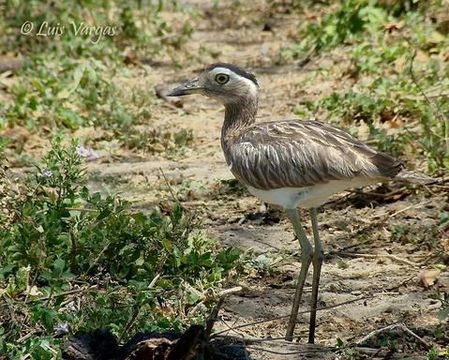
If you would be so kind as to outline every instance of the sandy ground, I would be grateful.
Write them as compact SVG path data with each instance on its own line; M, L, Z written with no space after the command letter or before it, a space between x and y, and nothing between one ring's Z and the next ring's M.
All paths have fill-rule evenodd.
M392 324L403 323L430 339L438 324L437 313L440 303L433 298L438 292L449 290L449 274L442 273L438 285L425 289L419 279L419 274L440 261L435 250L443 239L437 230L438 218L447 201L445 193L403 188L396 183L387 189L400 195L380 197L346 193L319 209L320 233L325 246L326 257L322 275L319 306L332 308L319 312L316 340L321 347L310 349L280 341L253 343L250 347L254 359L274 359L299 358L307 355L313 358L336 358L336 352L328 348L337 345L337 339L352 343L372 331ZM154 107L151 126L172 129L184 128L193 130L195 144L175 160L168 160L146 154L128 161L126 156L117 162L91 164L90 169L95 175L94 187L106 184L121 192L139 208L155 205L170 194L161 169L185 206L196 211L201 218L206 231L226 245L233 245L275 258L280 255L281 260L272 274L252 277L245 281L245 291L228 299L222 312L222 322L217 323L217 330L288 315L294 292L294 284L299 268L298 246L289 223L280 211L259 212L261 203L242 189L235 191L219 184L221 180L233 179L224 162L219 141L223 109L216 103L201 97L183 98L183 109L175 108L161 100ZM350 81L346 83L322 77L320 70L330 59L318 59L303 68L293 64L278 64L279 49L290 44L298 21L294 16L280 15L270 20L270 31L263 31L264 25L257 16L232 17L232 7L223 7L220 17L212 7L203 3L197 6L200 13L209 15L199 21L188 47L191 53L201 52L200 47L220 52L219 60L248 66L257 74L261 87L259 120L293 118L293 107L303 98L312 99L330 92L337 87L351 87ZM136 68L136 77L150 88L156 85L175 82L191 77L212 59L205 56L201 61L187 61L181 69L162 66L153 68L142 77ZM285 332L286 318L240 328L227 334L247 338L281 338ZM405 354L425 355L419 343L412 347L410 335L404 335L397 346ZM298 342L304 344L307 338L308 317L307 313L300 316L295 335ZM310 298L310 280L308 280L300 311L307 311ZM307 212L303 212L305 225L310 234ZM406 235L394 236L399 229L405 229ZM331 307L351 300L347 305Z
M330 308L319 312L315 348L304 347L307 338L308 314L300 315L293 345L280 341L250 343L248 347L254 359L341 358L347 355L332 349L339 339L351 343L372 331L392 324L403 323L430 341L439 322L437 316L439 301L433 299L438 291L449 291L449 273L442 273L437 285L424 289L418 275L442 260L435 251L444 239L437 228L439 214L447 203L447 196L443 192L404 188L399 184L393 184L387 190L397 192L397 196L378 197L346 192L319 209L320 231L326 254L318 306ZM182 100L183 108L176 108L161 99L153 106L148 128L189 129L193 131L194 143L172 161L160 155L123 153L120 158L104 158L89 164L92 187L119 192L138 208L149 208L171 195L160 168L186 207L197 212L206 231L226 245L233 245L275 258L281 259L272 273L252 276L244 281L244 292L228 298L221 313L222 321L217 323L216 330L266 320L266 322L241 328L227 334L247 338L280 338L285 332L287 319L268 320L289 314L299 268L298 243L294 238L291 226L282 213L272 209L268 212L260 212L261 203L242 189L233 190L220 182L232 178L223 157L219 141L223 110L217 103L201 97L189 97ZM220 11L203 1L188 1L200 15L194 26L196 30L188 45L188 52L198 57L184 62L182 68L171 66L151 66L144 71L138 67L134 68L135 78L125 80L132 91L152 91L156 85L176 82L193 76L206 64L216 61L211 54L219 53L219 61L236 63L250 68L257 74L261 87L259 121L294 117L293 108L300 101L322 96L338 88L351 86L351 82L326 78L322 71L331 60L323 58L315 59L304 68L293 63L283 64L278 57L279 49L293 43L299 19L294 16L278 14L269 21L268 31L263 31L267 24L259 14L246 13L236 16L232 6L221 5ZM427 352L417 343L415 347L409 335L398 340L400 351L419 357ZM311 279L308 279L300 311L308 311ZM307 214L302 212L304 223L309 234L311 229ZM344 305L331 307L351 300L355 301ZM404 229L404 234L400 236L397 229ZM375 187L367 191L380 192ZM175 15L166 13L167 19Z

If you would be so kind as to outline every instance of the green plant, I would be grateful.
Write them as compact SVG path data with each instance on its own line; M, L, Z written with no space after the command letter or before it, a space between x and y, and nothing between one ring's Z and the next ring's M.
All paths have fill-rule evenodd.
M422 155L426 157L429 170L435 172L449 167L449 121L446 116L449 111L449 99L444 94L449 85L446 80L448 74L445 61L435 54L443 54L449 41L438 31L437 26L427 21L425 12L409 4L402 4L408 11L389 11L378 1L351 0L342 2L337 11L327 13L318 21L318 25L309 25L309 33L298 46L289 50L299 54L313 47L322 51L331 48L338 48L337 52L347 54L349 65L334 64L327 72L353 82L352 87L332 92L312 101L305 101L296 107L295 112L302 116L309 116L313 114L339 125L344 124L355 136L362 125L367 126L369 133L368 142L381 150L404 158ZM329 36L325 35L329 29Z
M125 127L118 130L117 134L124 145L131 149L135 149L142 150L149 153L164 153L169 157L176 155L182 154L186 147L192 144L193 140L193 132L189 129L184 129L174 132L166 131L159 129L154 129L144 130L136 128L132 129L126 129Z
M362 356L358 350L349 344L345 343L341 338L337 338L337 348L338 353L342 355L344 358L354 360L362 358Z
M59 353L60 339L53 337L54 328L68 322L73 330L108 326L119 336L124 337L133 329L180 328L188 321L201 321L214 299L214 294L243 268L241 252L234 248L220 249L217 244L195 229L199 226L179 204L175 204L169 214L163 214L157 209L147 212L132 212L126 202L115 196L104 196L90 191L85 185L85 173L77 142L65 148L60 138L53 140L52 148L43 159L43 163L21 180L11 179L6 169L1 172L2 177L0 218L7 220L0 223L0 330L4 334L0 347L0 351L12 356L27 355L34 358L51 359ZM34 335L17 343L24 334L31 331Z
M290 55L295 57L309 51L318 52L341 45L347 41L359 36L366 31L374 31L378 30L386 20L388 16L387 12L374 1L364 0L343 0L337 8L320 18L318 22L306 25L300 30L302 41L296 46L285 51Z
M265 254L261 254L254 258L250 261L251 267L252 270L256 270L257 272L261 274L268 275L272 274L276 272L276 264L283 258L278 256L279 257L273 258L272 256L268 256Z
M438 349L436 347L432 347L428 352L427 355L427 359L430 360L435 360L439 359Z
M172 26L160 14L168 5L161 2L157 4L144 2L130 3L119 0L97 3L89 1L70 2L32 1L25 3L14 0L8 0L1 5L0 27L5 30L0 37L2 48L25 54L27 60L14 74L16 81L7 89L11 97L10 101L0 105L0 128L22 126L45 137L54 130L67 132L90 126L106 130L103 137L109 139L147 121L151 116L152 94L142 89L131 89L123 84L130 76L130 72L126 65L151 57L169 55L175 63L193 30L188 19L180 24L180 29ZM25 25L29 25L33 28L27 33Z

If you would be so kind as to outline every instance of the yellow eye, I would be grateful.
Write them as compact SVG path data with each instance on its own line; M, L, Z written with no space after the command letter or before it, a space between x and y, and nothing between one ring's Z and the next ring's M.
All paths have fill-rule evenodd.
M230 79L229 75L221 73L220 73L215 76L215 80L218 84L222 85L226 84L229 80Z

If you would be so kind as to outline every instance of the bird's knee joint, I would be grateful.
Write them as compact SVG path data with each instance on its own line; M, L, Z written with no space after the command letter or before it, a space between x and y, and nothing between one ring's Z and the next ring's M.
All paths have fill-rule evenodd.
M315 261L323 262L324 258L324 253L323 249L319 248L320 249L316 249L313 255Z

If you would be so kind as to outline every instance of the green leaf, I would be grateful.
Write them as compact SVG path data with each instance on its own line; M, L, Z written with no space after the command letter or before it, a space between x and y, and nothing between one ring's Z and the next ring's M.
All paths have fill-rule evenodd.
M449 317L449 307L445 307L441 309L440 310L438 313L438 318L440 321L444 321L448 319Z
M172 253L173 251L173 244L170 240L166 239L163 239L162 242L162 244L164 248L167 252Z
M68 99L73 92L77 89L84 74L86 68L86 64L80 64L75 70L73 74L73 78L72 82L59 92L57 96L58 99Z
M442 212L440 215L440 225L446 225L444 224L449 223L449 212Z
M136 265L140 267L141 266L144 264L145 260L143 256L141 255L135 262Z
M65 126L70 129L75 130L79 128L83 123L83 119L80 115L80 114L70 109L64 107L60 107L57 111L58 116L61 124Z
M172 251L174 262L175 260L175 265L176 267L180 267L181 266L182 256L181 252L179 250L175 245L173 248L173 253Z
M190 291L187 295L187 302L188 304L193 305L197 303L201 298L198 293L199 292L194 291Z
M61 258L57 258L54 262L53 264L54 274L57 276L61 276L64 271L66 267L66 265L65 261Z

